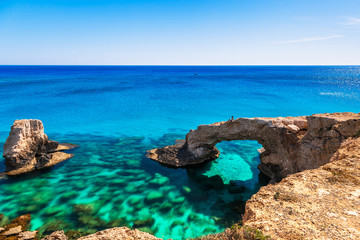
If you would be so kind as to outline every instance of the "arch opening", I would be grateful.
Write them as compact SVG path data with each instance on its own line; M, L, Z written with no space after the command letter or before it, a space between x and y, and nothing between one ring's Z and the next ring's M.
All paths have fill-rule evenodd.
M217 196L217 202L207 202L213 211L217 212L217 218L222 219L224 227L228 227L242 219L245 209L245 204L248 199L259 190L261 186L267 185L270 179L259 171L258 166L260 163L260 150L263 146L254 140L234 140L232 141L223 141L216 144L216 148L221 152L220 156L215 160L198 165L186 168L191 184L195 185L200 189L208 194ZM203 201L208 201L208 198L204 197Z

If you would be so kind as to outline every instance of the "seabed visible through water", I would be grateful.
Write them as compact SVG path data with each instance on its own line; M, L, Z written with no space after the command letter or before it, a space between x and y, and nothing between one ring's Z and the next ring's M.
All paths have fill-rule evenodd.
M222 153L217 160L189 170L167 168L145 157L146 150L173 144L176 139L183 139L186 133L200 124L208 124L240 117L259 117L300 116L328 112L360 112L360 66L0 66L0 143L4 143L14 119L39 119L43 121L46 133L51 140L79 144L79 148L72 150L73 158L47 170L0 181L0 212L11 218L26 213L32 213L32 229L47 233L58 229L75 230L88 233L114 226L130 225L164 238L183 239L221 231L240 218L244 202L260 188L259 172L256 168L259 162L258 143L250 141L223 142L216 145ZM240 186L231 186L230 180L236 180ZM219 176L225 183L224 187L219 186ZM0 171L4 165L0 159Z
M134 227L162 238L183 239L219 232L240 219L244 202L261 187L258 178L259 172L256 167L259 162L257 149L262 146L254 141L239 141L219 143L217 146L221 152L220 158L214 161L192 169L173 169L165 167L144 157L146 151L156 146L163 146L171 144L178 138L184 137L177 134L168 134L158 139L146 139L142 137L106 137L95 135L54 135L49 138L79 144L80 147L70 151L76 155L71 159L50 169L12 178L1 180L0 211L10 218L29 213L33 214L31 230L39 230L41 234L48 234L56 230L74 230L83 233L92 233L109 227L126 226ZM221 176L224 186L208 177ZM229 180L239 180L242 186L231 186Z

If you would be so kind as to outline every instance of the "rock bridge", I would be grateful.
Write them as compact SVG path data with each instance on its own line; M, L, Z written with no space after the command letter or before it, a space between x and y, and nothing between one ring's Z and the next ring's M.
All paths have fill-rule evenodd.
M239 118L235 120L230 120L207 125L201 125L195 130L191 130L186 136L186 140L180 140L174 145L158 148L148 151L148 157L163 164L175 167L184 167L216 159L219 155L219 152L214 145L222 141L241 140L255 140L262 144L264 150L260 155L261 162L258 167L261 172L268 176L274 181L278 181L290 174L302 171L308 169L313 169L323 165L331 161L339 159L341 154L338 150L343 142L350 138L357 138L360 134L360 114L350 113L334 113L330 114L315 114L310 116L292 117L264 118Z

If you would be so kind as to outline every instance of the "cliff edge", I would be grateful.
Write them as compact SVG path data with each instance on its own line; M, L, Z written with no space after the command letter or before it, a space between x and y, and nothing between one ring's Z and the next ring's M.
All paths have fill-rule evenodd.
M251 199L247 201L243 220L245 225L254 228L261 230L264 234L272 237L272 239L360 239L360 148L360 139L355 139L344 142L337 153L342 160L337 160L327 164L317 169L303 171L303 172L291 175L285 178L279 183L262 187Z

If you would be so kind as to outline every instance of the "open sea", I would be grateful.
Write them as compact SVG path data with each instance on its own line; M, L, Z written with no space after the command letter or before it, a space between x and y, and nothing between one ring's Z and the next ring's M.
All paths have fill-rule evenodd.
M11 218L27 213L32 213L31 229L46 234L59 229L79 231L83 234L117 226L130 226L151 233L160 238L184 239L222 231L240 219L244 203L266 182L257 169L260 160L257 149L262 146L254 141L221 142L217 146L221 152L218 160L190 169L173 169L165 167L145 157L146 150L171 144L177 139L182 139L190 129L195 129L198 125L242 117L268 117L309 115L314 113L335 112L360 112L360 66L0 66L0 143L1 151L14 119L39 119L43 121L46 134L53 140L78 144L79 148L69 151L75 154L73 158L50 169L16 177L0 180L0 212ZM215 185L211 177L219 174L225 183L224 187ZM4 159L0 158L0 171L4 170ZM232 185L232 180L236 180L236 186Z

